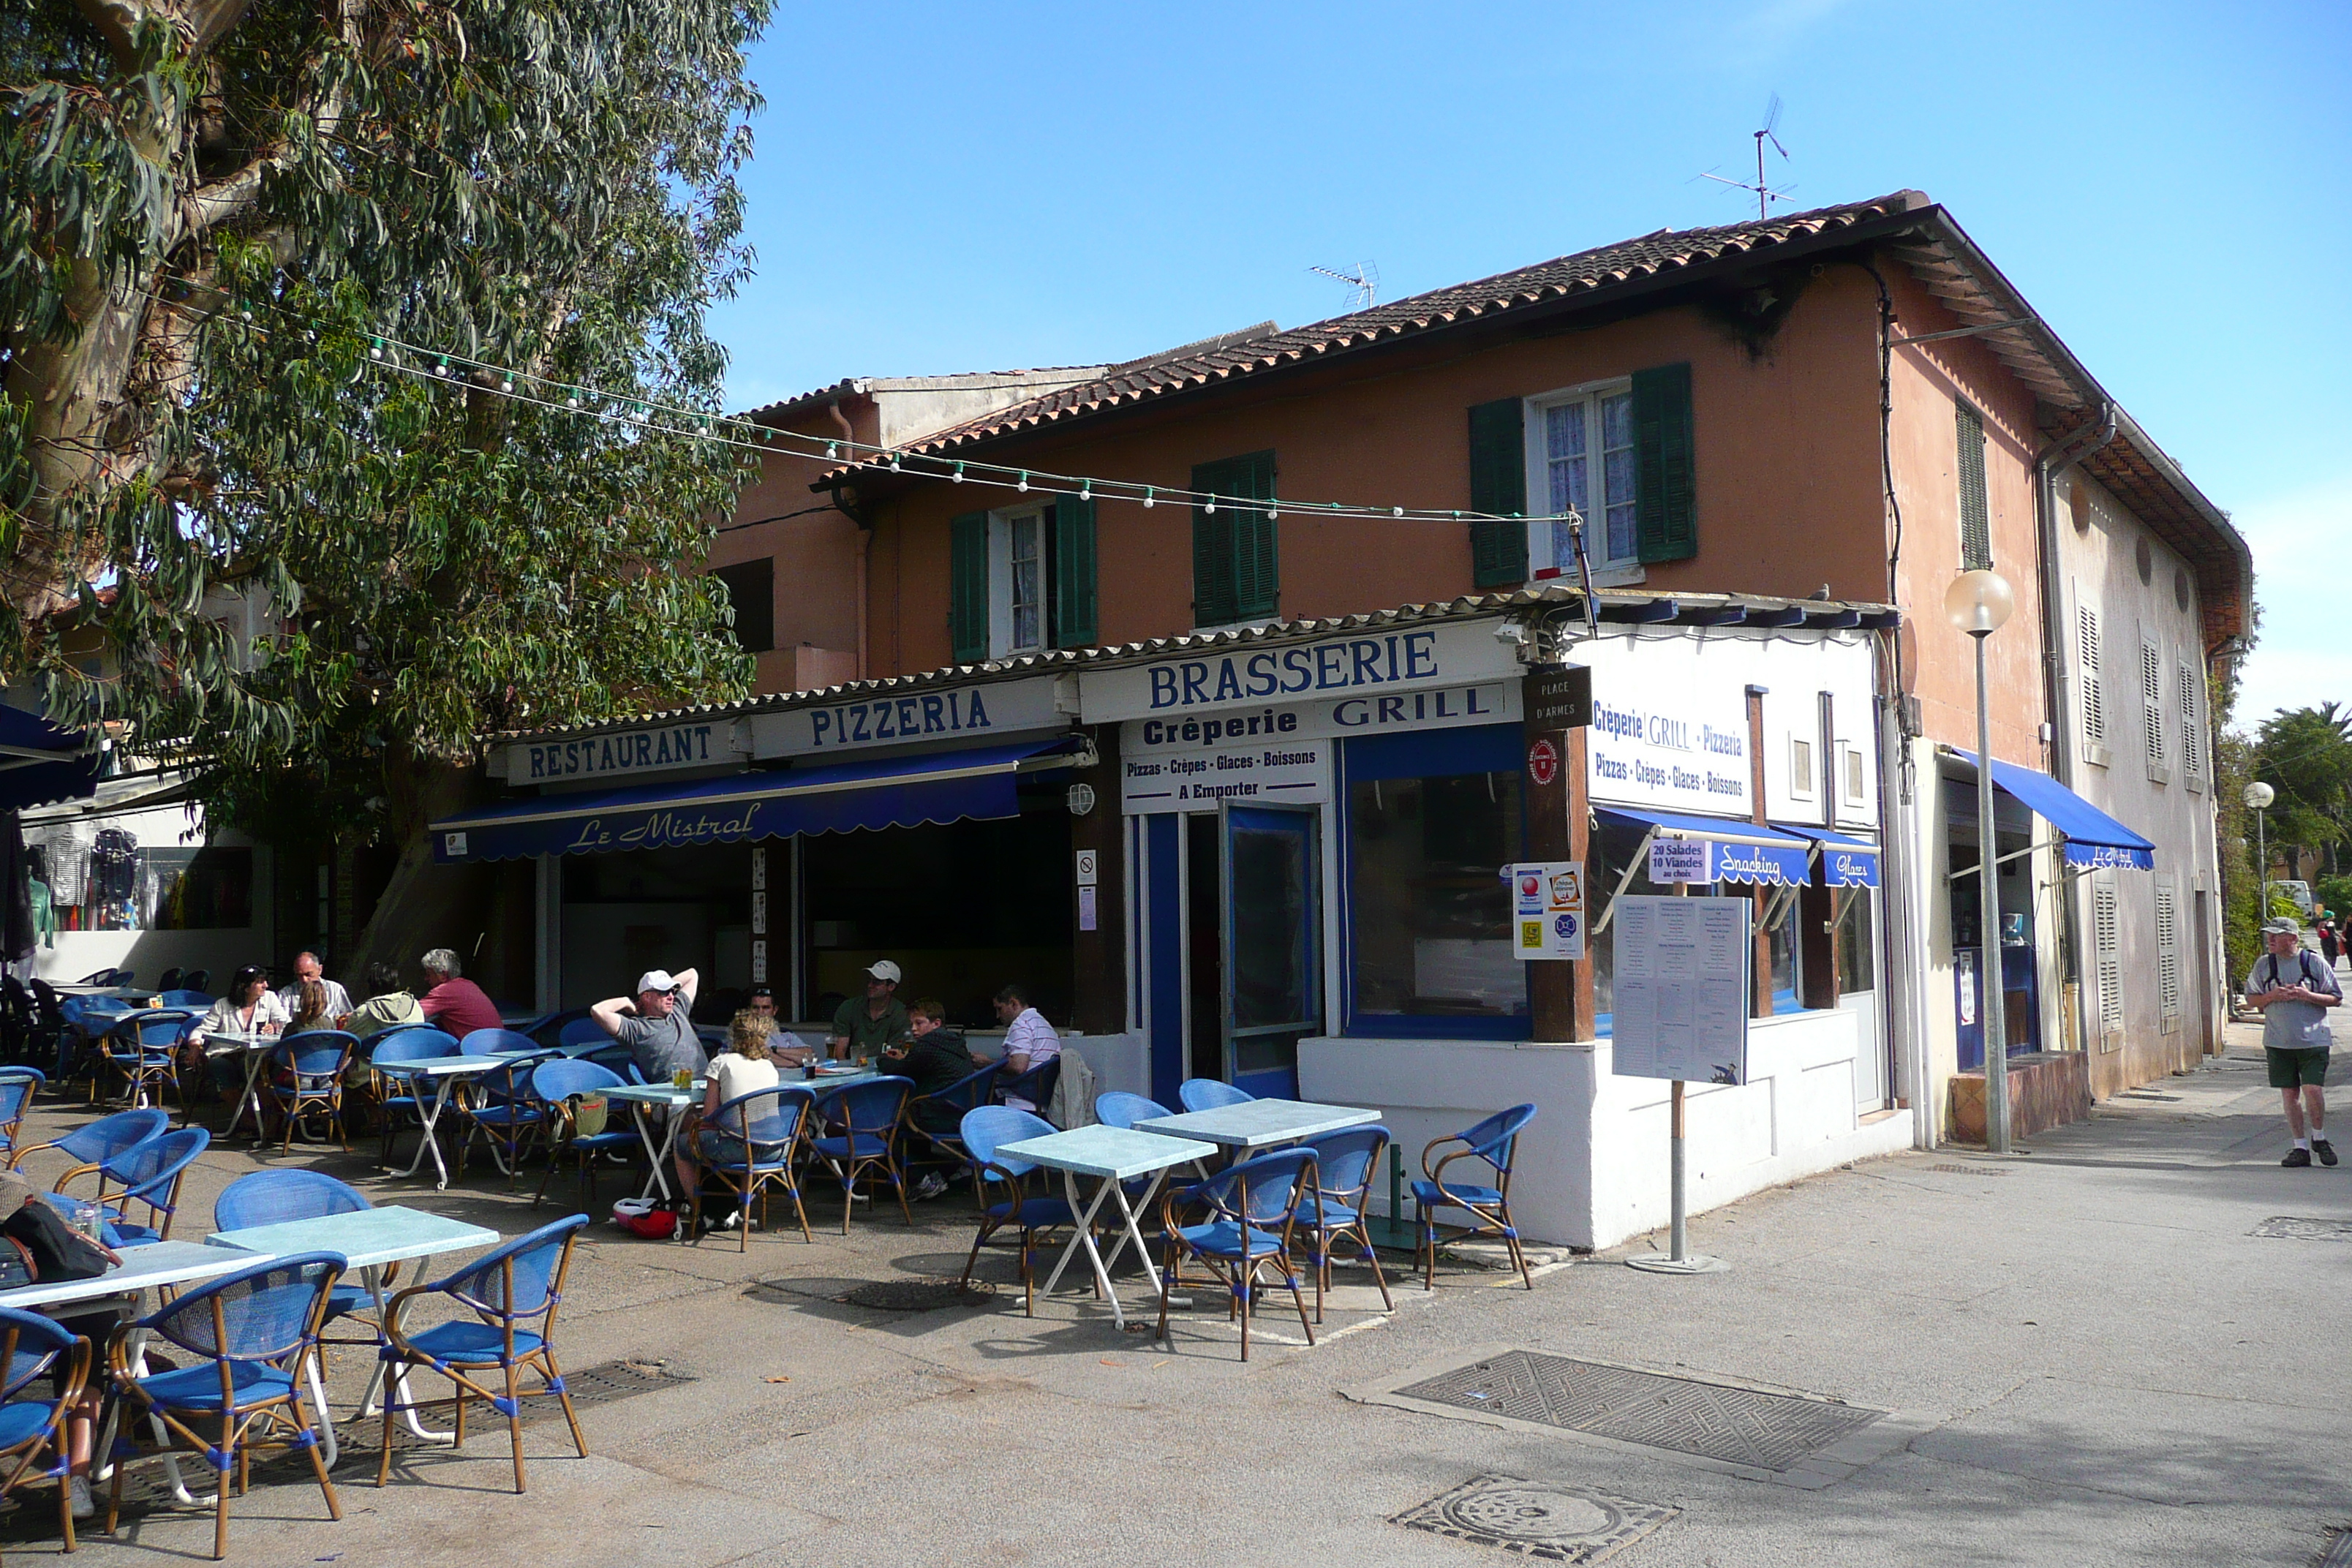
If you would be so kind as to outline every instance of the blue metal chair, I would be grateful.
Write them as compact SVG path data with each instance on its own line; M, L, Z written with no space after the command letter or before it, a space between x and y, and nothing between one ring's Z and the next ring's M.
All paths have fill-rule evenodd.
M540 1061L531 1069L531 1092L551 1117L548 1131L561 1133L561 1143L551 1142L546 1173L532 1203L541 1202L563 1152L577 1155L579 1175L593 1205L595 1198L594 1160L601 1154L617 1151L624 1153L639 1146L639 1138L625 1120L616 1118L602 1131L583 1134L577 1127L577 1102L582 1097L622 1087L625 1081L616 1074L590 1061L557 1058Z
M428 1092L415 1074L401 1069L417 1064L463 1054L458 1039L437 1028L403 1030L397 1037L379 1042L371 1057L370 1066L377 1094L377 1109L383 1130L382 1163L391 1164L394 1142L404 1120L422 1127L422 1104Z
M58 1183L95 1167L100 1163L163 1134L169 1123L169 1115L157 1108L139 1108L105 1116L56 1140L15 1150L9 1159L8 1169L19 1169L29 1156L50 1150L62 1151L75 1164Z
M203 991L183 987L162 990L158 999L160 1006L173 1008L185 1008L201 1014L210 1009L216 999Z
M146 1105L151 1089L160 1104L162 1088L167 1085L181 1097L184 1118L186 1111L186 1095L179 1076L179 1051L199 1016L184 1009L153 1009L128 1013L111 1022L97 1045L101 1067L121 1075L131 1105ZM94 1104L100 1094L100 1075L92 1075L89 1098Z
M594 1017L583 1016L565 1022L558 1031L556 1044L560 1046L587 1044L613 1038Z
M1041 1117L1003 1107L985 1105L965 1114L961 1126L961 1140L968 1150L982 1205L979 1228L960 1282L960 1289L968 1289L980 1249L998 1230L1013 1230L1017 1236L1025 1312L1034 1318L1034 1256L1035 1237L1050 1229L1074 1227L1077 1221L1065 1196L1024 1194L1024 1183L1039 1166L1002 1152L1004 1145L1051 1134L1056 1130ZM1007 1194L1003 1202L988 1203L992 1183Z
M181 987L185 990L199 993L208 992L209 986L209 973L207 969L199 968L187 971L182 977Z
M181 985L184 970L178 966L171 966L164 971L157 977L156 987L159 992L166 992Z
M501 1027L475 1029L462 1037L460 1042L466 1054L474 1056L532 1053L545 1055L548 1049L527 1035L515 1030Z
M219 1232L367 1211L374 1206L365 1194L324 1173L301 1168L255 1172L232 1182L214 1201L214 1226ZM331 1286L323 1323L374 1311L374 1294L364 1282L343 1279ZM356 1343L374 1347L379 1342L373 1320L362 1318L370 1329L364 1339L330 1340L321 1334L320 1343ZM383 1266L383 1283L389 1286L402 1266L395 1262Z
M914 1223L907 1205L905 1176L898 1153L898 1136L913 1087L911 1079L891 1074L839 1086L818 1096L812 1110L813 1120L823 1131L809 1139L813 1154L824 1160L844 1184L843 1234L847 1236L856 1179L861 1170L877 1170L892 1183L908 1226Z
M1263 1154L1239 1163L1205 1181L1169 1194L1162 1205L1166 1241L1158 1338L1167 1338L1169 1293L1181 1283L1181 1263L1187 1257L1200 1261L1230 1290L1229 1321L1237 1308L1241 1323L1241 1360L1248 1360L1253 1297L1263 1269L1274 1268L1292 1295L1310 1346L1314 1334L1291 1255L1299 1207L1315 1189L1316 1163L1312 1150L1295 1148ZM1193 1203L1205 1206L1206 1217L1195 1224L1180 1224L1178 1208Z
M1035 1113L1042 1115L1049 1108L1061 1068L1062 1058L1057 1054L1017 1075L1001 1078L993 1089L998 1103L1008 1105L1014 1100L1020 1100L1037 1109Z
M1528 1289L1532 1290L1531 1275L1509 1212L1507 1196L1517 1137L1535 1117L1538 1107L1528 1102L1495 1114L1460 1133L1430 1142L1421 1157L1425 1178L1411 1184L1422 1224L1419 1248L1424 1266L1425 1289L1433 1291L1438 1239L1434 1211L1441 1208L1462 1208L1475 1216L1475 1223L1446 1239L1451 1241L1494 1236L1502 1239ZM1479 1161L1492 1169L1493 1185L1445 1179L1445 1166L1463 1159ZM1441 1158L1433 1168L1430 1156L1449 1142L1464 1145Z
M102 1161L70 1171L56 1182L53 1191L65 1197L68 1184L80 1175L96 1172L99 1184L91 1198L102 1207L104 1242L118 1249L149 1245L169 1239L185 1171L207 1148L212 1134L204 1128L185 1128L137 1143ZM143 1223L130 1219L131 1203L143 1204L148 1213Z
M88 1377L92 1349L89 1340L68 1332L49 1318L29 1311L0 1309L0 1499L4 1499L31 1473L56 1482L64 1551L76 1550L70 1496L68 1451L62 1429L67 1414L79 1400ZM19 1397L63 1357L66 1369L63 1384L47 1396Z
M1165 1107L1143 1096L1123 1091L1108 1091L1098 1095L1096 1104L1096 1116L1101 1124L1122 1130L1130 1130L1139 1121L1171 1115Z
M499 1047L500 1051L516 1053L505 1066L485 1072L473 1080L468 1096L458 1106L467 1128L458 1152L458 1171L462 1177L470 1150L478 1137L484 1141L502 1173L514 1183L523 1149L547 1129L549 1109L532 1091L532 1077L537 1067L557 1058L553 1049L532 1046L526 1037L509 1031L477 1030L465 1038L470 1042L496 1033L524 1041L521 1047ZM486 1054L470 1045L467 1054Z
M1305 1141L1301 1146L1316 1154L1316 1186L1300 1205L1300 1226L1318 1272L1317 1321L1322 1321L1322 1294L1331 1288L1330 1262L1336 1244L1347 1238L1360 1244L1360 1260L1370 1265L1387 1310L1393 1310L1393 1301L1369 1235L1367 1210L1372 1182L1391 1141L1387 1129L1376 1125L1349 1129Z
M36 1089L46 1081L46 1077L39 1069L27 1066L0 1068L0 1160L13 1154L23 1120L29 1109Z
M262 1098L285 1119L281 1152L290 1152L290 1139L297 1122L305 1112L323 1112L345 1152L351 1152L342 1117L343 1078L360 1042L346 1030L320 1029L287 1036L272 1051L261 1085Z
M629 1047L617 1041L608 1040L604 1046L580 1054L571 1058L593 1063L616 1074L625 1084L641 1085L646 1081Z
M780 1186L791 1196L804 1238L813 1241L794 1169L798 1142L803 1134L815 1097L809 1089L793 1084L745 1093L718 1106L695 1131L692 1150L686 1151L703 1176L716 1176L734 1197L739 1216L748 1221L752 1196L760 1198L760 1221L764 1227L766 1194L771 1186ZM701 1235L702 1183L696 1181L689 1223L698 1243ZM739 1252L748 1250L749 1223L738 1225Z
M1002 1062L986 1065L951 1084L929 1094L911 1096L908 1103L906 1128L959 1170L969 1163L970 1157L960 1134L962 1117L973 1110L992 1103L992 1091L1002 1068ZM927 1124L926 1112L940 1125Z
M1255 1097L1230 1084L1210 1079L1193 1079L1183 1081L1179 1088L1180 1102L1187 1113L1251 1101Z
M526 1488L517 1373L527 1369L538 1374L562 1405L580 1458L589 1454L552 1350L556 1314L577 1233L590 1222L583 1213L557 1221L499 1247L453 1275L404 1290L388 1305L384 1359L389 1364L384 1392L383 1444L377 1485L388 1484L393 1449L392 1422L402 1411L452 1407L457 1446L463 1444L465 1404L469 1397L487 1400L509 1423L518 1494ZM401 1328L402 1312L413 1297L437 1294L471 1312L411 1334ZM406 1385L397 1369L414 1366L430 1370L452 1381L452 1397L439 1401L412 1401L394 1394ZM503 1394L483 1385L475 1374L489 1371L503 1373Z
M203 1457L217 1474L215 1558L225 1556L230 1497L244 1490L256 1448L307 1449L331 1519L341 1519L340 1504L324 1462L303 1388L305 1363L314 1357L331 1292L346 1268L341 1255L320 1252L269 1258L196 1287L131 1326L168 1342L198 1361L173 1370L140 1375L131 1366L129 1349L135 1336L118 1332L108 1349L109 1371L115 1395L124 1403L121 1431L132 1431L134 1419L161 1422L160 1445L143 1449L119 1440L107 1523L110 1535L118 1525L125 1458L188 1447Z

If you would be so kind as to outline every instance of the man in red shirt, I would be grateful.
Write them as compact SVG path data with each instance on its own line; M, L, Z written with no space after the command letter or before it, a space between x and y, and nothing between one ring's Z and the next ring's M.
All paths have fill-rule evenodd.
M477 984L463 978L459 960L450 949L436 949L425 953L419 963L431 987L418 1004L426 1019L448 1034L461 1039L475 1029L501 1027L503 1022L495 1005Z

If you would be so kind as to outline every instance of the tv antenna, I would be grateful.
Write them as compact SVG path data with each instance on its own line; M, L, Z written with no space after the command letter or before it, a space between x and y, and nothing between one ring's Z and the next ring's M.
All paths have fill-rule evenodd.
M1375 303L1380 274L1374 262L1367 260L1360 263L1352 274L1313 265L1308 270L1342 283L1350 289L1349 307L1350 310L1369 309Z
M1765 147L1768 142L1785 162L1790 158L1785 148L1778 140L1776 132L1783 103L1775 91L1769 98L1763 125L1753 133L1757 176L1752 184L1727 179L1709 172L1703 172L1700 176L1754 194L1758 198L1759 220L1769 216L1769 204L1773 201L1786 202L1792 199L1785 191L1770 188L1766 178Z

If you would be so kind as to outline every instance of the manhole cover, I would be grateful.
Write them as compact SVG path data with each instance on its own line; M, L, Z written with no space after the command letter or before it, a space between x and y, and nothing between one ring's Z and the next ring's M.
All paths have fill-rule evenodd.
M993 1286L984 1281L975 1281L965 1287L953 1280L877 1281L857 1287L840 1298L845 1304L899 1312L922 1312L954 1306L975 1306L990 1302L996 1293Z
M1931 1172L1993 1177L2006 1177L2010 1173L2005 1169L1960 1163L1938 1163L1929 1166Z
M1775 1471L1787 1469L1878 1419L1883 1413L1812 1396L1774 1394L1514 1350L1394 1391L1402 1396Z
M2327 1542L2321 1555L2315 1560L2315 1568L2352 1568L2352 1526L2331 1527Z
M639 1394L695 1381L691 1374L669 1368L664 1362L650 1360L622 1360L582 1369L567 1369L563 1373L566 1390L575 1408L604 1405ZM524 1420L562 1417L561 1403L551 1398L543 1401L526 1398ZM534 1391L525 1378L526 1394Z
M2352 1221L2279 1216L2274 1216L2261 1223L2249 1233L2252 1237L2280 1238L2352 1241Z
M1595 1491L1551 1487L1502 1475L1482 1476L1392 1518L1391 1522L1473 1543L1498 1547L1537 1558L1573 1564L1596 1563L1675 1518L1679 1510Z

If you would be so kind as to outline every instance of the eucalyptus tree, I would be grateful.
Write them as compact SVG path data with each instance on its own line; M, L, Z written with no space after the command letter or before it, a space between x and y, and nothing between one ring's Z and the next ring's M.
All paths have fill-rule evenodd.
M747 472L738 454L643 407L715 411L724 360L703 319L746 268L737 179L757 100L743 54L765 24L769 0L19 0L0 25L0 678L37 680L57 717L109 723L142 751L184 761L215 806L263 827L408 832L433 765L466 760L487 731L740 693L749 668L729 637L724 590L689 571Z

